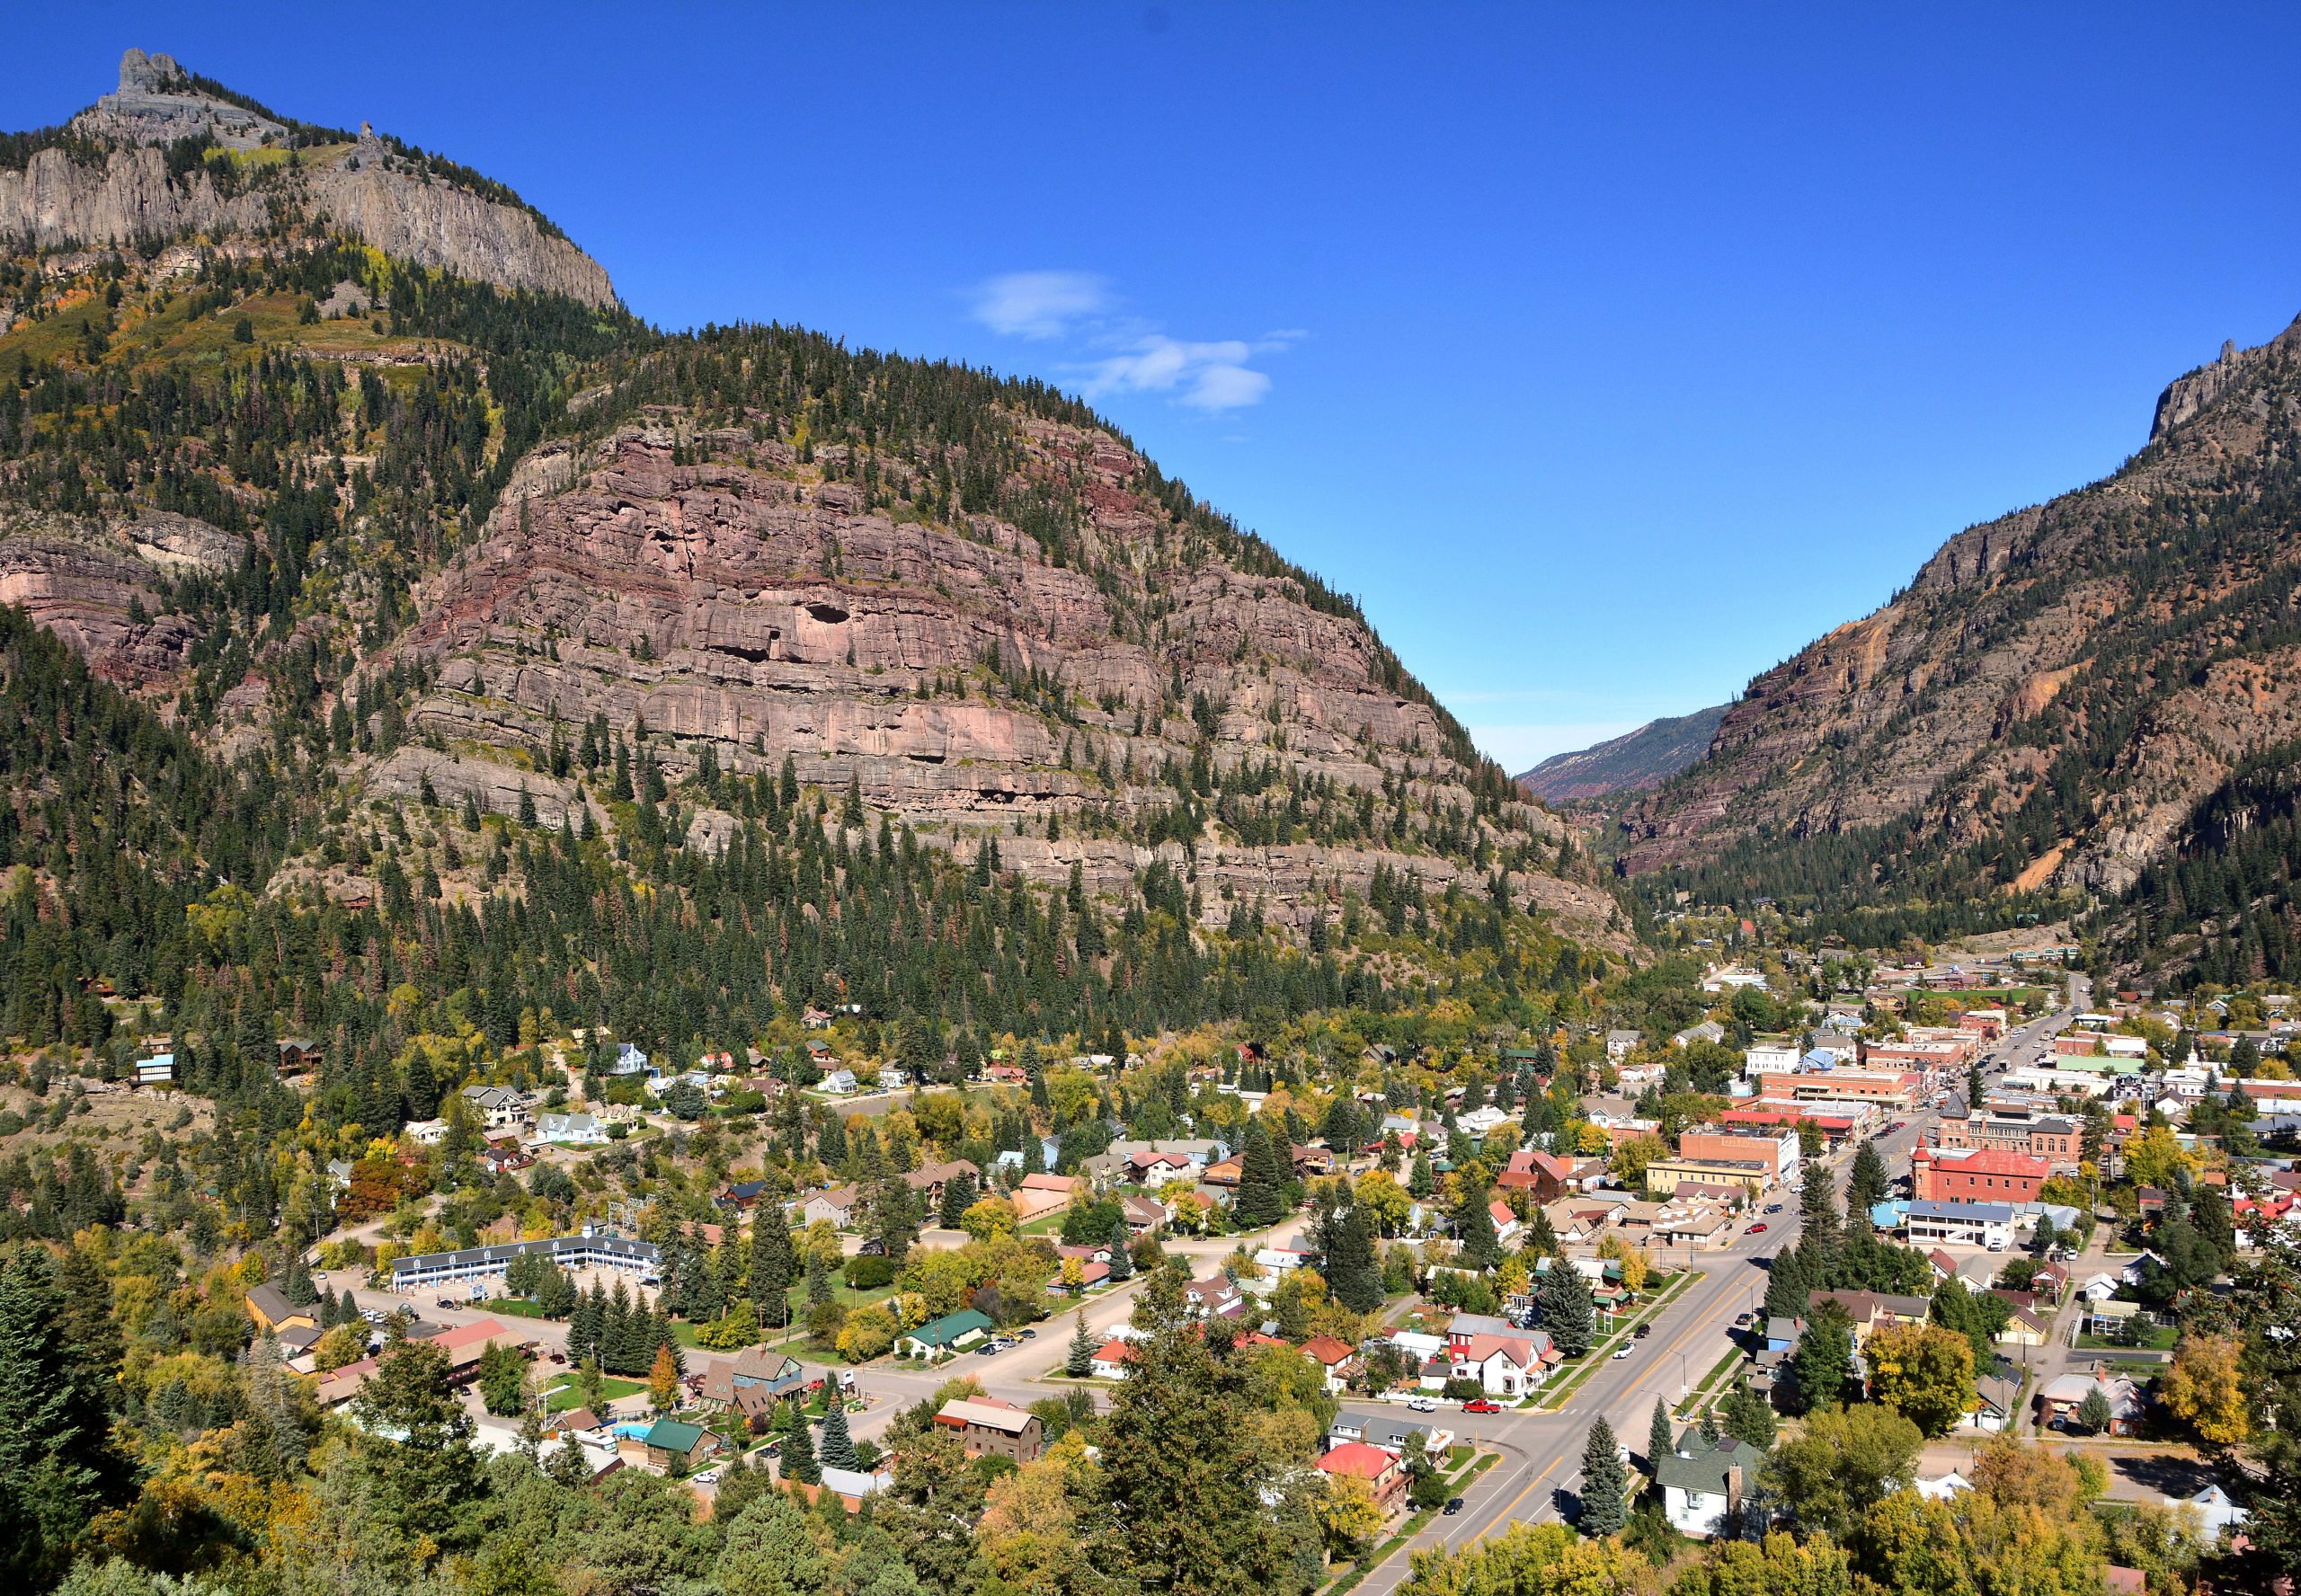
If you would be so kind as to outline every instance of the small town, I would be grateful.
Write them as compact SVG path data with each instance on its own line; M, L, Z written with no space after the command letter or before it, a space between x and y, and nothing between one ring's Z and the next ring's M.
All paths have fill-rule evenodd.
M0 1596L2301 1596L2301 211L2293 5L1651 8L1145 0L1129 5L397 6L381 14L29 1L0 49Z

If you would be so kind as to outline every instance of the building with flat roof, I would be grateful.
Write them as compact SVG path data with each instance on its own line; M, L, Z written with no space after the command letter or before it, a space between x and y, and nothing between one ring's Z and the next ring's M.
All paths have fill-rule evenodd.
M392 1262L392 1288L402 1292L502 1276L515 1258L540 1253L563 1270L615 1269L650 1279L660 1271L660 1253L653 1244L609 1235L587 1234L401 1257Z
M1910 1245L1929 1246L1942 1245L1980 1246L2000 1251L2012 1244L2015 1210L2008 1204L1918 1200L1906 1204L1903 1218Z
M2035 1201L2051 1170L2046 1161L2021 1154L1986 1148L1941 1149L1920 1147L1913 1151L1913 1196L1919 1200L2011 1203Z
M1752 1196L1762 1195L1774 1185L1774 1160L1765 1157L1737 1158L1692 1158L1675 1156L1649 1161L1645 1175L1648 1194L1657 1198L1675 1196L1682 1185L1739 1185Z

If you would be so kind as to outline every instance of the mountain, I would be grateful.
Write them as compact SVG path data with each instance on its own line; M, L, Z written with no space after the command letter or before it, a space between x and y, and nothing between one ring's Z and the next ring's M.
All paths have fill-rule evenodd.
M2103 481L1958 534L1888 603L1758 677L1722 719L1706 756L1645 799L1626 817L1621 866L1630 873L1661 873L1724 899L1763 894L1841 912L1917 911L1941 927L2127 892L2151 865L2183 846L2200 806L2249 758L2301 735L2301 558L2296 549L2301 324L2258 349L2224 351L2164 390L2146 447Z
M543 1016L591 1015L656 1051L742 1043L808 1004L858 1003L926 1056L941 1035L1073 1035L1399 1006L1473 977L1482 1006L1569 993L1634 947L1624 910L1553 816L1515 790L1343 598L1167 477L1106 420L1044 385L865 350L781 325L662 335L625 313L598 266L507 188L434 154L292 120L160 56L129 53L119 89L64 127L0 139L0 598L73 651L108 716L145 715L189 769L114 791L78 779L0 812L0 865L23 864L58 903L174 904L24 971L20 1007L64 1037L90 984L153 981L187 1032L297 1026L328 1036L353 1118L385 1113L408 1027L382 993L457 1005L425 1020L503 1049ZM147 825L172 844L107 865L76 844L120 811L185 789L210 794L207 824ZM210 913L324 954L252 972L199 929Z
M1728 706L1701 709L1687 715L1657 719L1631 732L1580 750L1555 755L1514 779L1522 789L1553 804L1651 789L1701 758Z
M49 251L95 245L154 245L188 236L258 235L270 225L275 208L289 208L353 235L388 256L503 288L564 295L596 306L614 302L608 274L546 218L506 188L456 164L362 127L358 133L298 121L180 67L172 57L131 49L122 57L117 89L60 127L0 138L0 234Z

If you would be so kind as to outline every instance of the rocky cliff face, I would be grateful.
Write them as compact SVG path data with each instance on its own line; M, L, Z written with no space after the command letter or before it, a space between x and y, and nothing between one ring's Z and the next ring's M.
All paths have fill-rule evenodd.
M490 199L424 170L364 129L358 138L296 146L289 129L222 99L165 86L182 78L172 58L130 50L121 63L120 87L73 120L83 143L37 150L22 171L0 170L0 235L46 249L257 231L271 222L276 203L356 235L387 254L508 288L563 294L596 306L615 302L605 270L566 239L548 234L529 211ZM245 160L239 174L251 185L225 194L207 164L172 175L162 146L205 134L228 152L217 160Z
M159 593L165 581L192 571L220 577L239 561L244 540L189 518L150 510L129 516L74 516L23 509L0 501L0 604L21 607L84 657L96 675L131 689L174 684L184 670L199 633L187 616L166 614Z
M2292 624L2301 582L2292 554L2300 323L2265 346L2223 356L2170 386L2157 404L2150 445L2107 480L1951 537L1892 604L1834 631L1758 678L1724 717L1707 756L1638 807L1626 820L1626 867L1643 872L1739 853L1750 885L1767 873L1749 850L1792 856L1809 838L1872 837L1867 886L1922 862L1942 871L1933 887L2123 889L2164 847L2191 808L2246 752L2295 733L2301 654Z
M992 517L962 517L956 526L868 509L863 487L825 474L853 466L840 448L804 464L791 447L738 429L698 430L686 412L660 410L591 445L551 445L525 461L483 544L417 592L418 622L391 657L427 661L438 682L410 716L431 748L403 749L366 773L372 791L464 793L508 811L524 787L546 824L575 797L573 782L538 772L553 735L570 740L596 716L618 732L644 725L669 771L688 774L707 755L724 771L775 773L789 758L800 780L896 813L929 840L965 850L997 834L1004 864L1053 882L1078 865L1089 890L1118 891L1156 857L1183 863L1182 842L1140 840L1177 799L1170 777L1202 749L1218 768L1265 763L1333 790L1338 812L1408 794L1418 813L1474 808L1467 771L1440 752L1448 737L1430 706L1381 685L1372 638L1357 620L1310 607L1295 581L1159 552L1174 529L1146 488L1146 463L1108 434L1026 416L1008 417L1033 473L1073 483L1088 509L1080 554L1059 565L1028 533ZM1254 841L1218 820L1192 839L1210 920L1226 912L1225 896L1263 897L1273 919L1298 924L1384 865L1438 891L1454 880L1483 893L1486 878L1443 852L1398 838ZM1597 942L1625 947L1609 898L1587 884L1523 869L1510 875L1515 895ZM1560 824L1532 805L1509 805L1509 827L1556 845ZM731 822L706 811L691 822L706 843ZM1152 608L1168 618L1145 635L1126 617Z

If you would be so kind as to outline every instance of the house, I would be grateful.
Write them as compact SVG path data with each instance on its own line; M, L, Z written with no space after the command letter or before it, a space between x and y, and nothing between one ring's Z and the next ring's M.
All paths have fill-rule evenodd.
M968 1458L992 1456L1009 1459L1019 1466L1035 1461L1044 1450L1044 1426L1036 1414L996 1398L978 1397L949 1400L935 1414L935 1424L957 1432Z
M803 1223L812 1223L821 1220L844 1229L850 1224L860 1206L862 1194L860 1185L846 1185L812 1193L802 1206Z
M905 1333L897 1342L895 1350L903 1356L924 1357L946 1354L962 1350L983 1339L995 1328L991 1320L981 1312L973 1308L956 1311Z
M2005 1327L1994 1337L1998 1344L2026 1347L2041 1347L2047 1344L2050 1332L2049 1321L2032 1308L2012 1304Z
M1293 1145L1291 1148L1291 1159L1293 1169L1298 1177L1306 1179L1332 1174L1335 1164L1335 1155L1332 1150L1321 1147ZM1470 1116L1464 1116L1464 1128L1467 1129L1467 1121Z
M1386 1514L1394 1510L1406 1492L1408 1482L1400 1457L1385 1450L1362 1441L1346 1441L1328 1451L1317 1461L1317 1469L1330 1477L1355 1477L1367 1482L1378 1508Z
M1125 1178L1139 1185L1154 1190L1171 1181L1190 1178L1195 1171L1186 1157L1152 1148L1137 1149L1125 1162Z
M831 1095L846 1095L854 1094L858 1088L855 1074L849 1069L842 1068L827 1073L818 1084L820 1091Z
M444 1141L449 1130L449 1124L443 1119L433 1119L407 1122L404 1129L409 1139L418 1146L437 1146Z
M275 1333L292 1328L318 1329L315 1306L294 1306L279 1287L267 1282L250 1287L246 1292L245 1304L249 1317L258 1330Z
M1124 1378L1127 1372L1125 1365L1132 1355L1132 1343L1124 1336L1110 1339L1096 1351L1091 1361L1091 1372L1094 1378L1114 1379Z
M1539 1382L1549 1365L1562 1361L1542 1331L1516 1331L1507 1334L1479 1334L1458 1349L1451 1349L1450 1379L1475 1379L1488 1396L1514 1398L1527 1393Z
M2061 1375L2046 1383L2037 1395L2036 1405L2040 1423L2057 1430L2076 1428L2078 1411L2089 1395L2098 1390L2108 1403L2111 1414L2107 1432L2119 1437L2135 1434L2145 1406L2137 1386L2128 1378L2110 1375L2105 1364L2096 1363L2092 1372L2075 1371Z
M1903 1216L1908 1241L1914 1246L1938 1244L1983 1247L1992 1251L2003 1251L2011 1245L2016 1211L2008 1204L1920 1200L1906 1203Z
M2097 1272L2088 1277L2078 1289L2079 1294L2089 1302L2099 1303L2115 1296L2120 1283L2119 1277L2104 1272Z
M279 1040L277 1044L278 1069L282 1076L301 1074L319 1064L323 1050L319 1042L297 1035Z
M823 1467L820 1470L822 1488L836 1495L848 1512L857 1512L866 1499L893 1488L894 1477L891 1471L882 1469L875 1473Z
M1164 1223L1168 1216L1162 1206L1145 1198L1135 1196L1124 1196L1120 1199L1120 1206L1130 1232L1138 1236L1157 1228Z
M762 1179L729 1184L715 1199L715 1205L724 1211L749 1211L754 1207L767 1189L767 1183Z
M602 1145L610 1139L606 1125L590 1113L546 1113L537 1114L535 1121L535 1140L539 1143L585 1146Z
M722 1448L717 1435L684 1421L660 1417L638 1441L644 1463L653 1468L687 1472L716 1454Z
M1444 1348L1450 1355L1466 1351L1470 1342L1479 1335L1509 1335L1518 1334L1517 1328L1507 1319L1496 1316L1458 1312L1451 1318Z
M1960 1427L1988 1432L2003 1431L2013 1423L2025 1378L2021 1370L2000 1356L1992 1370L1978 1376L1973 1404L1959 1420Z
M461 1382L476 1377L484 1354L494 1346L517 1344L520 1335L501 1321L490 1317L467 1325L441 1329L425 1338L429 1344L443 1352L448 1360L449 1380Z
M1241 1300L1238 1286L1227 1276L1218 1272L1205 1277L1190 1281L1184 1289L1184 1301L1195 1317L1230 1317L1239 1312Z
M1610 1060L1618 1061L1636 1049L1643 1040L1641 1033L1635 1029L1612 1029L1605 1033L1604 1043L1605 1054Z
M1746 1441L1724 1437L1714 1446L1705 1445L1698 1432L1690 1431L1679 1440L1677 1451L1653 1461L1654 1479L1663 1491L1666 1513L1672 1526L1682 1534L1707 1539L1738 1530L1742 1526L1746 1489L1755 1477L1764 1454Z
M914 1193L920 1193L930 1209L939 1205L947 1184L958 1175L964 1175L979 1180L981 1172L971 1160L958 1159L925 1165L919 1169L906 1173L902 1178Z
M1864 1291L1817 1290L1808 1292L1809 1311L1826 1301L1836 1302L1850 1317L1857 1346L1877 1330L1893 1325L1923 1324L1928 1321L1931 1304L1927 1299Z
M882 1068L877 1072L876 1082L879 1090L889 1092L901 1090L911 1084L910 1078L900 1067L889 1066Z
M1523 1229L1524 1226L1507 1203L1498 1199L1489 1201L1488 1212L1498 1241L1505 1244L1511 1242Z
M1497 1178L1496 1185L1504 1191L1523 1190L1530 1192L1538 1203L1547 1204L1563 1196L1572 1177L1569 1165L1548 1152L1538 1149L1521 1148L1513 1152Z
M624 1077L646 1073L650 1068L649 1056L635 1045L626 1042L618 1044L616 1057L606 1071L610 1076Z
M1673 1046L1682 1049L1695 1042L1701 1042L1714 1044L1722 1043L1726 1033L1724 1027L1715 1020L1707 1020L1675 1033L1671 1039Z
M135 1069L135 1083L138 1086L172 1085L175 1078L175 1060L173 1052L161 1052L136 1061Z
M1326 1390L1337 1395L1346 1388L1348 1380L1362 1365L1356 1349L1332 1335L1320 1335L1305 1342L1300 1351L1319 1365L1324 1372Z
M1357 1440L1402 1457L1415 1435L1422 1439L1427 1456L1441 1457L1455 1440L1452 1432L1422 1422L1423 1415L1352 1409L1338 1411L1329 1429L1328 1441L1329 1447Z
M704 1370L699 1395L700 1405L714 1411L734 1411L745 1419L755 1432L763 1432L772 1423L776 1404L784 1397L804 1391L808 1383L804 1369L795 1358L761 1347L747 1348L733 1361L713 1361Z
M2211 1485L2180 1504L2168 1499L2168 1506L2184 1505L2194 1511L2208 1537L2217 1537L2221 1531L2243 1526L2248 1516L2248 1511L2235 1503L2219 1485Z
M488 1130L499 1130L522 1122L529 1117L526 1104L519 1093L502 1086L470 1086L463 1089L462 1095L475 1109Z

